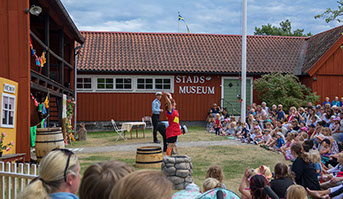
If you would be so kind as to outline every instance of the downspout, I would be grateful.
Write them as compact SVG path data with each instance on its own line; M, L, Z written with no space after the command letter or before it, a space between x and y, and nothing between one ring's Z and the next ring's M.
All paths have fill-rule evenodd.
M78 56L78 50L81 49L84 45L83 43L82 45L75 48L74 51L75 60L74 63L74 99L75 103L74 110L74 135L76 135L77 125L77 72Z

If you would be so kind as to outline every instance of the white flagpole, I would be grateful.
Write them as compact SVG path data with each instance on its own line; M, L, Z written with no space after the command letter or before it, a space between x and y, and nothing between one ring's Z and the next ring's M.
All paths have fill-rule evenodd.
M247 43L247 0L243 0L243 25L242 44L242 72L241 77L242 75L241 81L242 79L241 86L241 97L242 101L241 106L241 120L242 122L245 121L246 111L246 101L247 103L246 96L246 57L247 49L246 51Z

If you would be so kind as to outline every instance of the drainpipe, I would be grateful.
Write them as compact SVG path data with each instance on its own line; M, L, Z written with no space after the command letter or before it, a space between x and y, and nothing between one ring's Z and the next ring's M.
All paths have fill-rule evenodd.
M77 69L78 59L78 55L77 51L83 47L84 45L83 43L82 45L75 48L74 51L74 57L75 55L74 62L74 98L75 102L74 111L74 135L76 134L77 126Z

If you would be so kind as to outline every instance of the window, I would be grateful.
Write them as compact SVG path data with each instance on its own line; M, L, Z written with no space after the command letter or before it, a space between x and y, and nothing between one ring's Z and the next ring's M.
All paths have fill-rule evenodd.
M83 90L84 89L92 89L92 83L91 78L77 78L77 89Z
M115 79L116 81L116 89L121 89L119 90L126 89L130 89L131 91L132 87L132 79L130 78L117 78Z
M153 89L153 79L151 78L137 78L137 89L143 90L152 89Z
M3 93L2 95L1 118L1 127L10 128L14 128L15 107L15 96Z
M113 78L97 78L97 89L111 89L115 88L113 86Z
M155 81L155 89L165 89L163 90L170 89L171 87L171 83L170 79L166 79L156 78Z

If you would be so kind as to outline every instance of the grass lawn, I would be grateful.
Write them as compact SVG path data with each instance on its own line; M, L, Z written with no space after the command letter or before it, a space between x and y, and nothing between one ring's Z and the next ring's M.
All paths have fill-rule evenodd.
M279 162L285 162L287 165L292 163L288 161L285 161L282 155L273 152L267 151L255 145L242 145L240 146L212 146L188 148L179 148L179 155L187 155L192 159L193 167L193 177L197 185L202 189L202 184L205 179L205 175L208 168L212 165L218 165L222 167L224 172L224 183L226 184L227 188L239 194L238 187L244 172L247 166L255 168L262 164L268 166L273 170L274 166ZM134 167L136 152L109 152L107 153L93 153L88 154L82 153L78 154L81 163L82 173L90 165L98 162L115 159L128 163ZM119 141L114 143L116 137L113 132L100 132L96 133L89 133L88 136L89 140L86 142L78 142L70 147L102 146L125 144L124 141ZM185 141L226 140L226 137L219 136L215 136L206 132L204 128L200 127L189 128L189 133L181 136L179 142ZM152 135L151 131L147 131L146 138L135 139L126 141L126 143L141 142L152 142Z
M119 135L115 132L88 132L87 136L89 140L85 141L79 141L75 142L68 146L68 148L90 147L99 146L105 146L122 145L128 143L143 143L152 142L153 140L152 129L144 129L145 138L143 138L143 133L141 129L138 132L138 138L136 138L136 130L133 130L132 133L133 138L134 139L130 140L130 133L125 132L125 136L129 139L125 142L121 137L116 143L115 141ZM206 132L204 127L189 127L189 131L186 135L179 136L179 141L210 141L221 140L225 140L228 138L221 136L215 136L212 134ZM158 139L162 141L162 136L158 133Z

